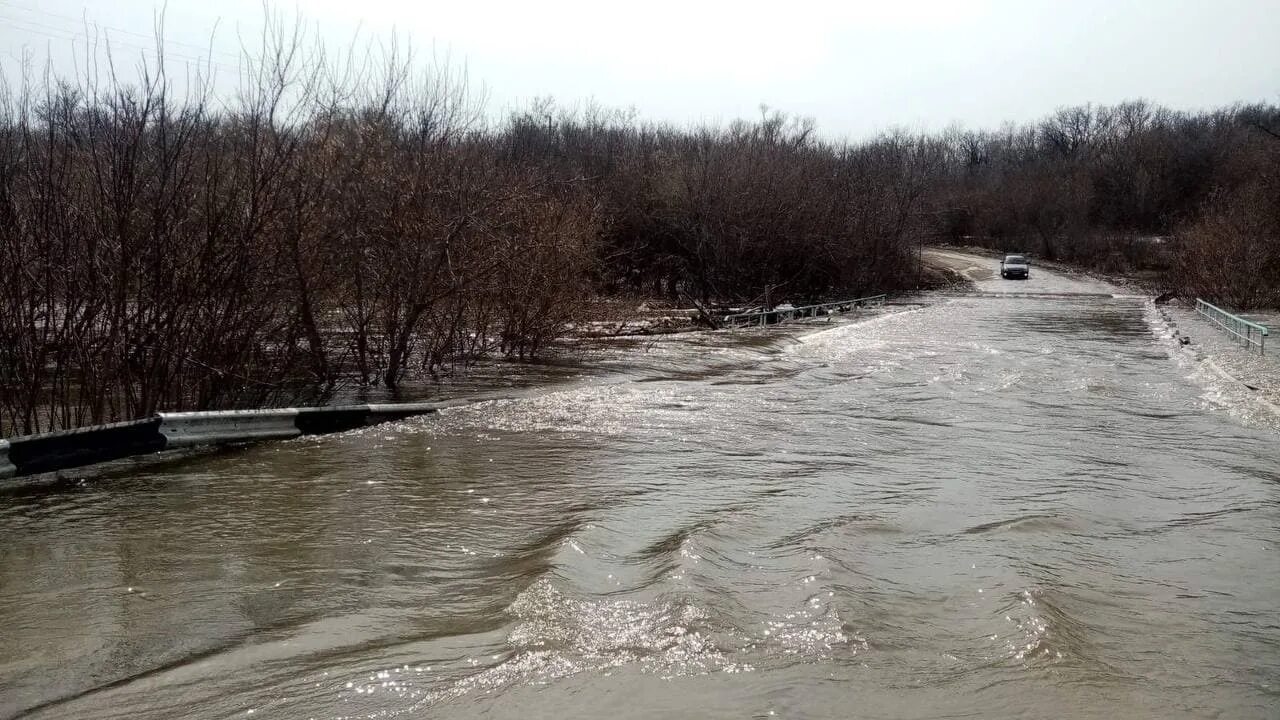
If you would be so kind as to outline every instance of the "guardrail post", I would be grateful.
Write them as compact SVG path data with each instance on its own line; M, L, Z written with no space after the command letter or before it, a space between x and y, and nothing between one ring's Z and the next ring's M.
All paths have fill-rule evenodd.
M0 438L0 479L11 477L16 474L16 467L9 461L9 441Z

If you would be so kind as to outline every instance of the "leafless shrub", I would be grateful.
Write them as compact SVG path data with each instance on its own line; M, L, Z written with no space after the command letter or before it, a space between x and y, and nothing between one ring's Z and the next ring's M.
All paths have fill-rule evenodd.
M240 92L231 102L216 102L198 71L180 97L159 58L132 84L118 79L111 54L70 81L27 73L19 85L0 88L0 293L0 434L27 433L140 416L166 409L239 407L321 399L345 382L396 386L412 367L435 373L492 353L531 358L567 330L594 283L599 215L584 188L534 167L505 163L483 121L483 103L462 73L438 64L419 71L412 54L393 44L339 57L308 45L298 24L271 17L257 47L245 53Z
M1275 196L1258 189L1250 192L1216 198L1202 216L1182 229L1178 235L1178 254L1171 276L1175 284L1185 295L1201 297L1237 310L1280 306L1280 214Z

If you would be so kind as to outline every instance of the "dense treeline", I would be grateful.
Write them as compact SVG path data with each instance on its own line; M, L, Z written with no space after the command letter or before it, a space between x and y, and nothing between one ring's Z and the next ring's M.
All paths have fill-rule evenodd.
M1143 271L1159 288L1213 298L1240 309L1280 304L1280 107L1269 105L1242 106L1202 113L1178 113L1140 100L1113 106L1064 108L1036 124L1008 127L996 132L954 131L944 134L948 151L947 172L930 187L937 213L934 238L1007 250L1026 250L1046 259L1089 265L1112 272Z
M513 117L499 134L505 160L522 165L530 164L563 177L583 177L605 220L600 232L600 288L606 291L635 291L705 302L724 300L753 301L818 298L837 293L898 290L916 281L916 239L928 180L943 158L935 141L892 134L852 147L817 140L813 124L766 111L758 122L737 122L724 129L681 130L633 123L621 114L605 112L557 113L548 105Z
M396 387L408 377L437 374L482 357L533 358L591 313L591 298L619 293L668 298L681 304L768 303L911 289L920 283L920 244L944 241L1030 251L1048 259L1155 271L1162 284L1245 307L1280 302L1279 108L1245 107L1189 116L1141 103L1062 110L1038 124L993 132L891 133L857 144L824 141L811 123L773 112L720 128L674 128L599 109L565 113L547 101L494 123L462 75L439 68L420 73L393 49L374 63L299 53L300 39L276 26L267 35L234 100L219 99L198 78L179 95L160 64L137 85L87 73L70 83L45 75L0 90L0 437L142 416L158 411L319 402L343 385Z

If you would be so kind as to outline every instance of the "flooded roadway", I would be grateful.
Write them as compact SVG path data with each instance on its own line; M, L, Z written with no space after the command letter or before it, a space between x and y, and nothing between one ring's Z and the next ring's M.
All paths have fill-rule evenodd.
M173 718L723 717L727 718L1154 717L1276 718L1280 705L1280 427L1268 413L1216 403L1206 379L1190 377L1171 342L1157 338L1145 302L1128 297L948 298L868 321L670 337L648 347L622 342L582 372L516 400L492 402L353 433L273 444L114 473L79 486L0 495L0 717ZM1034 271L1019 291L1098 292L1099 285Z

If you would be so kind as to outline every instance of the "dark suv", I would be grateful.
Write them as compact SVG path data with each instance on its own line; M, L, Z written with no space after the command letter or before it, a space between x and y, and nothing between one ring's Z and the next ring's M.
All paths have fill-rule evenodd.
M1019 255L1011 254L1005 256L1001 263L1000 270L1001 277L1005 279L1011 279L1016 278L1027 279L1029 276L1029 263L1027 259L1024 255Z

